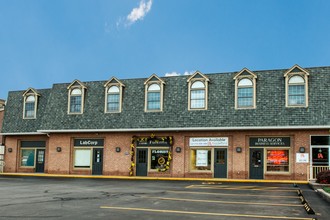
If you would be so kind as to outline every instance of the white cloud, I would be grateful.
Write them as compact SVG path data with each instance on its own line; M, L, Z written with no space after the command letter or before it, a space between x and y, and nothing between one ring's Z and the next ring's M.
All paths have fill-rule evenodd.
M139 20L142 20L146 14L150 11L152 4L152 0L148 0L147 3L145 0L141 0L138 7L132 9L131 13L128 15L126 19L127 19L128 25L132 24Z
M165 76L168 77L174 76L187 75L191 75L195 73L195 71L186 71L182 74L178 72L172 71L174 72L165 73Z

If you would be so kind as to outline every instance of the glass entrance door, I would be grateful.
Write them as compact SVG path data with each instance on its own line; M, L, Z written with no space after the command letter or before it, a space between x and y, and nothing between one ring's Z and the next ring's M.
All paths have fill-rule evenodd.
M214 148L214 157L215 155L214 162L214 178L227 178L227 149Z
M250 151L250 179L263 179L264 177L264 155L264 150L255 148L256 149L251 148Z
M103 171L103 148L94 148L93 151L93 159L92 174L95 175L102 175Z
M36 172L38 173L42 173L44 172L45 158L45 150L43 149L37 149L37 153L36 158L37 156L36 167Z
M136 162L136 176L147 176L148 168L148 149L137 149Z

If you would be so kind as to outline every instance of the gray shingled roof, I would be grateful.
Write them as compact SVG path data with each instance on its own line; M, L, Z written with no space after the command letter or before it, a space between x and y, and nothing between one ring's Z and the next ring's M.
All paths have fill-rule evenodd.
M123 105L121 113L104 113L104 103L105 99L104 84L108 81L83 82L87 87L84 112L82 115L67 115L68 103L68 92L67 88L70 83L62 84L54 84L52 89L37 90L40 95L38 106L37 119L23 120L23 91L9 92L5 113L2 133L36 132L38 130L64 130L87 129L129 129L158 128L197 128L216 127L220 128L231 127L296 126L330 126L330 67L305 68L310 73L309 80L309 108L285 108L285 86L284 73L288 70L253 71L257 76L257 109L235 110L235 86L233 78L237 72L214 74L204 74L210 79L209 88L208 110L188 111L188 85L187 80L189 76L166 77L162 78L165 82L164 93L164 103L163 112L144 112L145 94L144 83L146 79L135 79L119 80L125 85L123 95Z

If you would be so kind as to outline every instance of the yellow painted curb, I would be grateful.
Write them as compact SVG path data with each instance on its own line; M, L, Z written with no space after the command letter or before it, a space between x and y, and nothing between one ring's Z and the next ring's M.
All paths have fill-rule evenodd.
M98 179L110 179L133 180L152 180L175 181L195 181L218 182L226 182L249 183L282 183L295 184L293 183L300 184L308 184L308 181L294 180L270 180L242 179L232 179L198 178L188 178L166 177L154 177L122 176L109 176L87 175L77 175L55 174L47 174L41 173L43 174L35 173L0 173L0 176L10 176L33 177L41 177L64 178L75 178Z

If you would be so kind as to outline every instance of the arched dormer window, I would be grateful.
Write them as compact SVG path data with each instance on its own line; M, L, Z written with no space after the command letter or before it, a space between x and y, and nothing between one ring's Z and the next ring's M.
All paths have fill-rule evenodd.
M257 76L252 72L246 68L245 68L236 74L234 78L235 82L235 108L238 109L247 109L256 108L256 82Z
M40 96L34 89L30 88L23 94L24 99L23 116L24 119L35 119L36 117L37 112L37 108L38 96Z
M189 88L188 95L188 109L191 110L205 110L207 109L208 97L208 85L209 79L201 73L197 71L187 80L188 84L188 90Z
M165 82L156 75L154 74L146 80L144 84L145 84L145 111L148 112L163 111L163 93Z
M308 107L308 79L309 73L297 65L293 66L288 72L286 72L284 76L286 80L286 107Z
M84 105L84 99L86 86L78 80L76 80L68 86L68 113L71 114L81 114L83 113Z
M118 113L122 111L122 96L124 84L122 84L119 80L114 77L113 77L104 85L105 89L105 113Z

